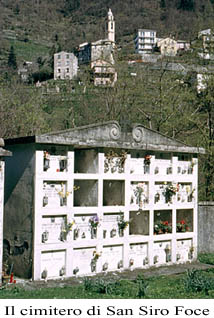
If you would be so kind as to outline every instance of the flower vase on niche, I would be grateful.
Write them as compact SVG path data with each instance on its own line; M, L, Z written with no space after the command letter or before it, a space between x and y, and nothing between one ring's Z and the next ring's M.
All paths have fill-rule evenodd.
M188 174L193 174L193 169L194 168L190 167L188 169Z
M97 228L93 227L91 229L91 239L96 239L97 237Z
M46 280L48 275L48 272L46 268L42 271L41 276L41 278Z
M42 243L46 243L44 242L48 241L49 233L50 232L46 231L42 233Z
M148 257L145 257L143 261L143 264L144 266L148 264L149 262Z
M194 253L194 247L190 247L188 254L188 259L191 260L193 259Z
M149 174L150 172L150 166L148 165L144 165L144 174Z
M123 260L120 260L118 263L118 267L117 265L118 269L121 269L123 266Z
M48 206L48 197L46 194L43 198L43 206L44 208L47 204Z
M158 203L160 199L160 195L161 194L157 193L155 195L155 203Z
M157 174L159 173L159 167L155 167L154 173Z
M66 170L67 166L67 160L65 159L61 159L59 162L60 172L64 172L62 171Z
M66 197L60 196L60 206L65 206L67 202L67 198Z
M73 235L73 239L76 240L78 239L79 235L79 229L75 228L77 229L74 229Z
M106 271L108 268L108 263L107 262L103 264L103 271Z
M112 229L110 233L110 237L112 238L116 236L116 229Z
M44 155L43 166L43 170L46 171L50 168L50 156L48 152L46 151L44 151Z
M134 260L135 259L131 259L130 258L129 263L130 270L133 270Z
M124 235L124 230L120 228L119 229L119 237L123 237Z
M158 263L159 259L159 258L156 254L153 259L153 263L156 264Z
M91 262L91 272L96 272L96 262L97 264L96 260L93 259Z
M64 240L65 242L67 238L67 234L65 230L62 230L60 233L60 241L64 242Z
M75 275L79 272L79 268L77 266L73 271L74 276Z
M118 219L118 232L120 237L122 237L124 235L124 231L127 227L129 225L129 221L125 221L124 218L124 217L123 213L121 213Z
M97 228L99 224L99 219L97 215L94 216L89 219L89 220L91 235L91 239L95 239L97 236Z
M59 271L59 276L64 276L65 274L65 267L63 266Z
M170 262L171 260L171 256L170 247L167 243L165 250L166 256L166 262Z
M144 158L144 174L149 174L150 172L150 165L151 161L149 160L151 160L151 156L150 155L146 155Z

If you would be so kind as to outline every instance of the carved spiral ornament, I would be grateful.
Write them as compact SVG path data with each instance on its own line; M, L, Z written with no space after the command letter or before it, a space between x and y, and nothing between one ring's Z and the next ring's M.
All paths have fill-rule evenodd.
M137 142L141 142L143 138L143 128L138 126L136 127L132 130L132 135L133 139Z
M111 139L116 140L118 140L120 137L121 131L119 126L115 124L114 123L110 129L109 134Z

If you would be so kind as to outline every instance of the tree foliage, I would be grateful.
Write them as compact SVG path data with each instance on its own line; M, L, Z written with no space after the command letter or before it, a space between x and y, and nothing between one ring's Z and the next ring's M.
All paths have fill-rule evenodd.
M12 46L11 45L8 57L8 63L7 63L9 67L15 70L16 69L17 69L16 55L14 51L14 47Z

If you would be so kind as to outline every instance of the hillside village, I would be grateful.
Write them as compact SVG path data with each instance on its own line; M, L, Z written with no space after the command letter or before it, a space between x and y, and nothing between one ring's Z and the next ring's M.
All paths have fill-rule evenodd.
M91 81L96 86L113 86L117 80L117 72L115 66L115 55L118 49L115 39L115 20L111 9L109 9L105 22L106 38L89 43L85 42L79 45L74 52L70 52L60 51L54 54L53 61L53 76L54 80L71 80L76 79L82 68L88 65L91 71ZM183 67L188 72L193 70L198 73L197 76L198 87L199 91L204 86L203 81L204 75L200 73L211 72L206 68L199 68L195 66L189 67L182 62L182 56L185 52L192 51L192 44L187 41L176 39L173 37L158 38L156 30L148 29L139 29L133 41L133 53L134 59L128 60L129 65L142 63L143 64L158 65L159 61L168 56L170 62L167 62L165 67L174 71L179 71ZM207 60L212 59L212 54L210 55L208 46L212 39L212 33L211 29L199 31L198 38L201 43L201 53L198 53L201 59ZM18 73L23 81L28 81L32 65L31 61L25 61L22 67L18 67ZM46 85L45 81L43 84L38 80L35 85L38 87ZM176 63L171 63L170 58L177 57ZM60 89L57 86L56 90ZM128 58L125 56L125 60Z

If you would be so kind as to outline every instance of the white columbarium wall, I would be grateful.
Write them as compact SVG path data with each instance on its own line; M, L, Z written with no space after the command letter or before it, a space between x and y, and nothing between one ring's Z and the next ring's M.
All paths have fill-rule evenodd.
M40 150L36 151L34 244L33 279L43 279L69 277L75 275L88 275L106 271L139 268L191 261L196 258L197 252L197 158L190 155L155 153L131 151L127 156L123 166L123 156L121 150L116 150L113 156L108 157L109 149L106 153L95 150L78 150L56 155ZM165 189L172 184L176 187L177 191L170 202L166 202L164 194ZM119 231L118 222L122 214L124 220L131 222L123 232ZM157 233L157 225L169 222L169 228L167 233ZM92 232L89 219L98 216L99 224L96 231ZM178 232L177 223L182 221L186 222L185 232ZM149 165L145 165L145 155L151 156Z

